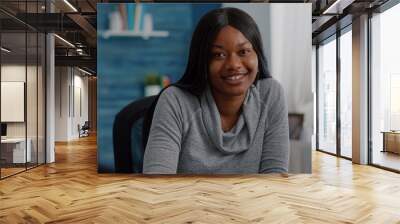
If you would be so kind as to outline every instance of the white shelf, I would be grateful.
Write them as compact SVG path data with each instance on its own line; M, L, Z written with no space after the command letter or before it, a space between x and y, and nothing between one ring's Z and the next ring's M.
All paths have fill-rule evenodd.
M117 31L107 30L109 31L100 32L100 35L105 38L107 39L111 37L141 37L144 39L148 39L151 37L167 37L169 36L169 32L167 31L152 31L148 32L140 31L128 31L130 30L122 31Z

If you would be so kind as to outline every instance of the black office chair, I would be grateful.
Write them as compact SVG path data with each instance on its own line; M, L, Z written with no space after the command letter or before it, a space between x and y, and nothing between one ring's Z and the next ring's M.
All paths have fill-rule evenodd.
M85 137L89 136L89 134L90 126L89 121L85 121L84 125L80 126L78 123L78 126L79 138L81 137Z
M142 173L144 149L142 138L143 132L142 126L146 113L153 103L157 96L149 96L133 102L123 108L116 116L114 121L113 130L114 159L115 167L115 171L118 173Z

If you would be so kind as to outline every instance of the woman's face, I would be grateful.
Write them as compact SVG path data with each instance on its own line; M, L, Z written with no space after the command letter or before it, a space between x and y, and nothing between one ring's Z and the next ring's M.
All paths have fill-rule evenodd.
M237 96L244 95L249 87L251 86L255 79L258 72L258 60L257 55L250 41L238 30L230 26L225 26L218 34L213 44L211 51L211 58L209 66L209 78L211 86L215 94L218 94L226 96Z

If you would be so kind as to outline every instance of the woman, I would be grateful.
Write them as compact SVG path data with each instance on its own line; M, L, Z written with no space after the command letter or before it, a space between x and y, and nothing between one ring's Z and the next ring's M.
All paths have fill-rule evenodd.
M191 43L188 65L182 78L175 84L165 89L159 96L154 112L144 157L143 174L174 174L178 173L193 174L239 174L262 173L286 173L288 169L289 141L288 116L283 89L278 82L271 78L267 70L267 62L263 51L261 36L256 24L248 14L236 8L224 8L211 11L202 17L194 32Z

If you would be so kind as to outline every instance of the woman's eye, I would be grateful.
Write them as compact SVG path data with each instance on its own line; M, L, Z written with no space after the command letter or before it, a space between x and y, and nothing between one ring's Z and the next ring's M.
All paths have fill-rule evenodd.
M212 52L213 58L222 58L226 55L224 53L218 52L214 52L213 54Z
M245 55L249 54L251 51L248 49L243 49L239 51L239 54L244 56Z

